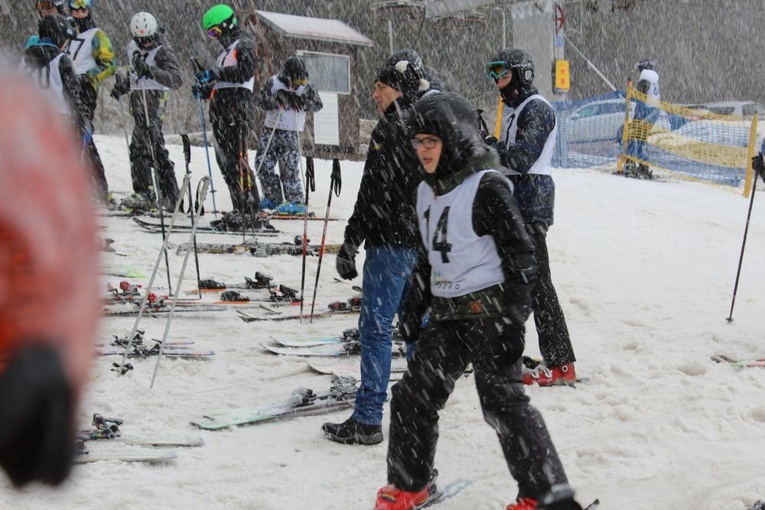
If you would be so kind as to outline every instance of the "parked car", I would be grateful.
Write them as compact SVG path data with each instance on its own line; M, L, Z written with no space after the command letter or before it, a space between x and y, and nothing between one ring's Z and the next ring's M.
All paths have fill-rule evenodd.
M609 99L585 104L573 111L571 115L562 120L560 130L567 143L583 143L607 141L621 141L625 117L626 104L624 99ZM655 125L666 130L670 130L670 122L666 113L662 111ZM630 116L634 117L635 103L632 103Z
M703 110L720 115L732 115L750 119L754 116L755 112L761 117L765 111L765 107L758 102L750 101L724 101L720 102L714 102L691 105L688 106L689 108Z

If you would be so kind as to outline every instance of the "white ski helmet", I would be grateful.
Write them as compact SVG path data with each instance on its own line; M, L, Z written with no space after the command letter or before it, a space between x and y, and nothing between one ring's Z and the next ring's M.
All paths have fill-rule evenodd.
M133 16L130 22L130 31L133 38L136 39L153 38L157 32L158 27L157 22L154 16L147 12L139 12Z

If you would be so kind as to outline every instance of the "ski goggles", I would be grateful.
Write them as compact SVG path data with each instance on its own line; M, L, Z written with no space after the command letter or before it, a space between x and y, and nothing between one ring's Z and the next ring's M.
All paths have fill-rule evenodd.
M139 46L145 46L143 45L153 44L155 40L155 36L135 36L137 37L133 37L133 41Z
M39 11L48 11L52 10L57 9L56 3L52 1L38 1L36 4L36 9Z
M217 39L221 36L222 32L222 31L219 27L215 26L207 30L206 33L207 37L211 39Z
M72 10L86 10L90 9L91 5L90 0L69 0L68 6Z
M290 81L291 85L295 86L296 87L303 86L307 84L308 80L307 78L301 78L297 79L291 79Z
M415 152L421 146L429 150L432 149L439 143L440 139L436 137L426 137L421 139L415 138L411 139L411 144Z
M506 65L505 61L497 61L493 62L489 62L486 66L487 72L487 76L495 80L498 80L508 74L509 70Z

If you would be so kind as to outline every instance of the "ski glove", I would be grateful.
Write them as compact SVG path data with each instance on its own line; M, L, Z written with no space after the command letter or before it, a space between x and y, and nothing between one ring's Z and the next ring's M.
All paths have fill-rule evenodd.
M195 79L200 85L204 85L216 80L218 78L215 72L211 70L203 70L194 74Z
M283 108L288 109L295 109L295 101L296 95L285 90L281 89L276 92L276 99Z
M54 485L63 482L70 472L74 451L74 421L75 401L73 389L67 378L62 357L58 350L49 346L38 345L19 352L10 362L0 378L0 406L3 410L3 417L0 421L0 464L15 486L21 486L35 480Z
M336 268L339 275L346 280L351 280L357 277L358 275L355 262L355 257L358 252L357 248L353 245L346 242L342 246L338 252L336 263Z
M133 56L133 62L132 64L133 70L139 78L153 78L152 66L147 63L146 64L145 55L139 52L135 52Z
M762 153L758 153L757 155L752 158L752 167L755 173L761 177L765 182L765 160Z
M194 83L191 88L193 97L196 99L208 100L211 97L213 88L212 84L208 84L202 85Z
M119 100L125 94L129 93L130 89L130 83L129 79L125 78L119 74L115 74L115 84L110 94L114 99Z

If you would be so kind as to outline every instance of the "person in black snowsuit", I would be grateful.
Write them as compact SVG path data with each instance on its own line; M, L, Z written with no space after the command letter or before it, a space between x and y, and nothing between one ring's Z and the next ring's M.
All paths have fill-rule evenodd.
M218 5L209 10L203 20L203 27L210 38L215 36L223 48L217 57L215 66L195 73L194 95L210 100L210 115L216 150L216 160L229 190L234 214L248 218L253 227L259 228L262 224L258 218L260 199L253 171L249 167L246 142L254 122L254 101L253 94L256 66L256 46L251 37L241 31L234 13L228 6ZM210 17L211 13L216 14L217 18Z
M574 364L576 360L564 315L552 281L546 239L547 232L554 219L555 186L551 174L551 162L556 138L557 124L554 110L533 85L534 61L531 55L520 49L502 49L487 66L487 70L496 83L506 108L503 116L500 140L490 136L485 140L499 152L503 172L514 185L514 196L535 246L539 268L536 286L532 296L532 305L543 363L525 372L524 383L541 385L574 384L576 378Z
M78 76L80 100L85 107L88 121L93 124L98 98L98 93L101 83L116 72L116 61L111 42L105 32L99 28L92 15L92 0L69 0L68 5L77 30L77 35L67 47L67 53L71 58ZM92 172L96 197L104 205L109 205L109 197L108 186L104 167L92 136L88 140L86 153Z
M410 49L391 55L386 65L378 71L373 95L381 118L372 132L368 153L355 206L345 231L343 244L337 255L336 268L341 278L349 280L358 276L355 260L359 247L364 244L366 255L363 270L362 305L359 321L361 351L361 384L356 396L354 412L344 423L324 423L322 429L327 439L345 444L377 444L383 440L382 427L383 410L389 382L392 343L391 338L392 324L417 256L417 240L413 200L413 193L422 176L405 128L406 115L424 84L420 74L421 64L420 57Z
M168 43L164 33L151 13L139 12L131 20L130 27L132 39L127 46L127 57L132 66L127 80L118 75L111 96L118 100L129 91L130 109L134 122L130 151L132 185L135 195L124 200L121 205L132 208L151 208L157 201L152 192L153 186L152 168L156 167L163 208L174 210L180 194L173 163L166 148L162 127L163 117L169 89L177 90L183 84L182 74L175 50Z
M65 48L76 34L69 21L61 14L48 14L38 21L38 36L32 44L25 49L19 68L23 73L27 74L48 99L57 113L70 117L72 123L79 133L78 139L85 144L93 131L87 113L87 109L80 99L78 79L72 61L65 52Z
M515 502L507 510L529 510L543 507L540 503L556 485L556 493L568 480L540 413L530 405L521 382L525 324L531 310L531 294L536 280L537 268L533 244L512 194L512 186L499 171L498 153L484 144L478 125L478 110L461 96L449 92L429 95L414 104L409 120L412 142L426 175L416 192L416 209L421 252L402 307L401 334L408 340L417 340L417 350L403 377L392 389L390 434L387 460L389 485L380 489L375 510L410 509L427 500L438 438L438 416L468 364L472 364L484 418L496 430L506 462L520 489ZM579 509L571 494L562 508ZM426 309L430 309L427 325L420 331Z

